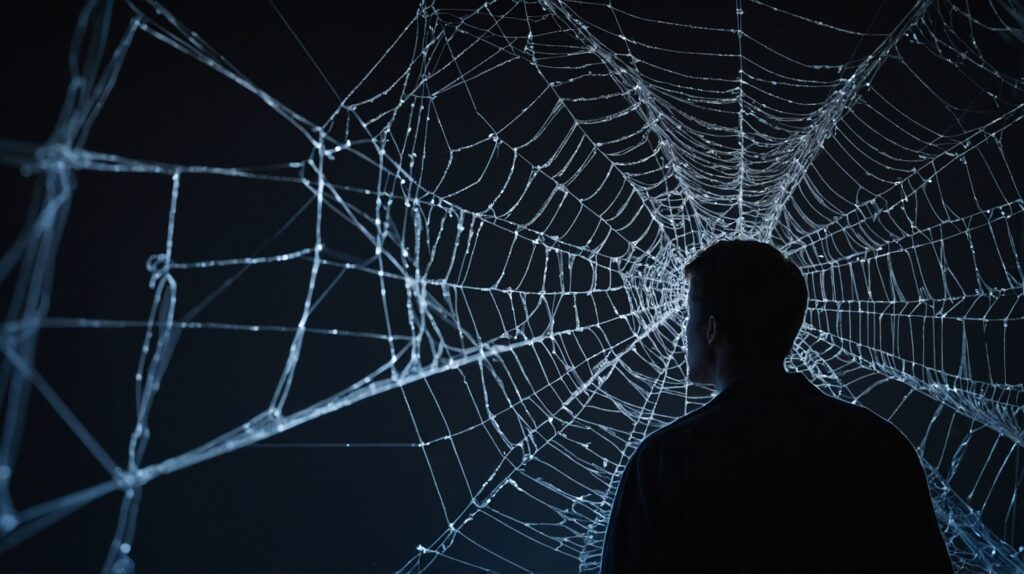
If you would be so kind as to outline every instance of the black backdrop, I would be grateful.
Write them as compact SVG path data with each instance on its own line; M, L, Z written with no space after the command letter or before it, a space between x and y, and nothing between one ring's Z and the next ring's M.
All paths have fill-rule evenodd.
M257 447L245 449L157 480L145 488L133 556L141 570L378 571L399 568L414 552L415 547L445 528L421 454L413 449L365 448L337 449ZM89 141L89 149L169 162L217 165L255 165L306 158L309 146L264 106L204 67L145 37L133 46L120 79ZM143 320L152 298L144 262L164 244L169 188L168 177L87 173L78 173L78 188L58 257L51 316ZM153 415L153 442L146 459L159 461L241 424L265 405L285 357L289 334L252 336L209 330L182 338ZM260 87L311 120L324 121L337 100L269 4L261 2L171 3L168 8ZM0 90L0 134L11 141L42 142L50 135L67 87L67 53L79 5L18 1L0 7L4 89ZM143 330L137 329L42 331L36 365L101 443L121 462L135 413L130 388ZM183 260L215 259L250 252L279 227L282 213L295 213L309 197L294 185L183 177L175 254ZM335 3L280 3L279 7L332 83L343 93L362 77L416 13L415 2ZM33 398L12 491L19 506L29 506L106 478L45 403ZM7 570L92 570L103 564L121 500L108 494L0 557L0 568ZM298 309L281 301L301 301L306 278L297 261L289 274L280 267L254 272L250 288L219 301L211 321L294 325ZM294 431L288 441L407 442L411 433L408 418L380 421L379 412L401 413L398 397L382 398L395 404L358 405ZM827 9L811 5L795 9L863 30L889 31L907 6L894 2ZM0 214L0 246L12 245L22 227L35 181L5 167ZM380 349L339 348L315 339L307 344L329 346L303 367L309 380L347 369L360 373L381 362ZM228 277L209 272L183 279L183 309L199 300ZM658 7L665 17L731 25L732 1L680 16ZM780 28L758 31L781 46L813 48L809 39ZM278 240L282 250L307 246L309 228L298 225ZM336 302L355 323L378 321L369 305ZM495 102L517 88L513 81L488 94ZM13 281L0 285L0 301L10 300ZM126 9L117 4L113 23L123 27ZM551 570L574 569L573 561L549 562ZM324 396L323 389L307 385L308 401ZM733 45L707 48L733 51Z

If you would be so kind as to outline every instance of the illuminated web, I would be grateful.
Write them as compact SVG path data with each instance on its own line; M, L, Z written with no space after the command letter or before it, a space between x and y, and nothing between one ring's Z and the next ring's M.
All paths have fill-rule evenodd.
M126 32L107 43L113 13L107 3L89 2L76 27L66 104L51 139L27 155L6 142L5 160L40 181L39 202L16 243L0 258L0 279L17 285L1 334L3 432L0 444L0 548L6 551L102 496L123 500L105 569L129 571L142 490L161 477L259 443L286 447L292 430L383 395L399 395L406 408L385 415L412 422L407 440L387 446L421 451L445 525L393 563L402 572L468 566L507 572L596 567L619 475L637 443L655 429L704 404L713 394L686 381L682 334L685 318L682 265L702 247L723 237L769 240L802 266L811 293L807 318L788 363L833 396L864 405L901 427L921 453L940 523L957 568L972 571L1024 570L1019 494L1024 480L1024 391L1020 353L1024 332L1024 197L1020 185L1023 100L1021 9L1010 2L916 2L890 30L862 29L745 0L716 22L667 20L606 3L542 0L535 2L488 2L471 11L425 3L368 77L344 93L326 123L304 117L279 102L157 2L129 2ZM308 142L308 157L263 167L191 165L128 157L90 148L89 133L118 82L122 63L142 39L162 43L257 100ZM165 248L144 261L153 295L150 315L132 320L48 314L54 262L71 201L95 200L75 176L89 171L158 176L167 202ZM175 352L178 341L208 331L280 337L287 352L260 409L241 425L167 459L145 458L151 419L171 364L190 359ZM34 359L37 338L50 329L142 332L135 381L136 424L122 456L101 445L62 399L61 385L42 376ZM279 230L309 226L303 246L277 250L276 233L257 249L203 258L179 256L175 222L189 187L213 179L239 187L269 181L300 190L308 200L296 211L280 214ZM25 506L11 493L30 394L52 407L109 477L55 499ZM206 318L207 311L249 288L247 277L264 268L303 281L303 296L274 302L295 312L290 325ZM371 350L382 358L367 372L334 368L327 383L302 369L318 339ZM767 39L771 25L847 44L846 57L794 52ZM192 282L204 290L200 303L182 307L178 293ZM345 314L359 306L379 316L368 330ZM317 389L317 400L295 399L303 385Z

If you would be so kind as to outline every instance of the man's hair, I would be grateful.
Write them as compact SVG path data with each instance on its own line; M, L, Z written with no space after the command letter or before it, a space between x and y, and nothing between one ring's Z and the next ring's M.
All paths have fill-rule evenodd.
M796 265L771 245L754 241L734 240L715 243L698 254L683 270L693 298L701 304L704 316L693 318L702 321L709 315L714 315L718 324L727 334L732 347L741 360L755 364L784 359L789 352L802 323L807 302L807 291L802 275Z

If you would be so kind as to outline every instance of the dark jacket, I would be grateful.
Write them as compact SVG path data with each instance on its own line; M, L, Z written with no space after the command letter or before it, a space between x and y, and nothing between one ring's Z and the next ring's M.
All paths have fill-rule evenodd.
M866 409L829 397L817 389L802 375L789 373L766 379L736 380L705 406L654 433L642 442L624 471L612 511L604 548L601 572L952 572L950 560L933 511L926 480L915 450L896 427Z

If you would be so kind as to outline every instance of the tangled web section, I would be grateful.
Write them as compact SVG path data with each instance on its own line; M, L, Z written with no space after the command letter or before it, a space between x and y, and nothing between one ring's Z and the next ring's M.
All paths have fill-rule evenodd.
M408 419L408 438L388 443L316 443L320 446L414 450L422 456L440 522L394 567L405 573L467 565L491 571L596 570L619 475L638 443L651 432L706 403L714 393L686 380L684 264L700 249L721 238L748 238L774 243L803 269L811 296L805 321L787 363L831 395L866 407L902 428L919 453L955 567L967 571L1024 571L1020 502L1024 473L1024 391L1019 343L1024 339L1024 197L1020 185L1024 79L1021 74L1022 10L1009 0L912 2L893 17L846 23L745 0L719 14L675 15L638 13L615 1L488 1L472 11L426 1L368 74L350 87L332 81L306 46L278 7L271 5L311 62L311 80L338 96L326 120L305 117L268 93L165 7L151 1L87 2L74 31L66 100L51 140L26 153L4 142L3 159L39 180L40 199L19 239L0 260L0 281L16 281L16 294L2 332L4 420L0 445L0 550L8 550L102 496L119 496L122 504L104 569L130 572L144 488L153 480L248 447L304 448L289 438L302 426L389 398L385 421ZM199 165L129 157L90 147L90 136L139 42L157 42L262 106L303 141L303 155L260 166ZM71 203L96 200L75 175L91 172L160 178L167 203L163 249L144 261L152 294L149 316L128 320L99 316L53 316L48 308L56 255ZM180 341L207 331L274 339L286 352L256 410L232 429L167 457L145 457L162 387L178 384L171 375ZM98 440L33 361L38 338L55 329L139 332L132 433L116 451ZM213 180L234 186L274 184L301 193L302 204L282 215L258 246L225 256L180 256L178 223L191 187ZM54 409L108 478L29 507L11 495L30 394ZM302 283L293 299L274 302L294 314L295 321L217 320L215 311L267 270ZM302 366L319 361L323 341L358 350L370 360L362 370L337 369L318 383ZM203 285L201 297L184 296L190 285ZM281 248L300 229L303 244Z

